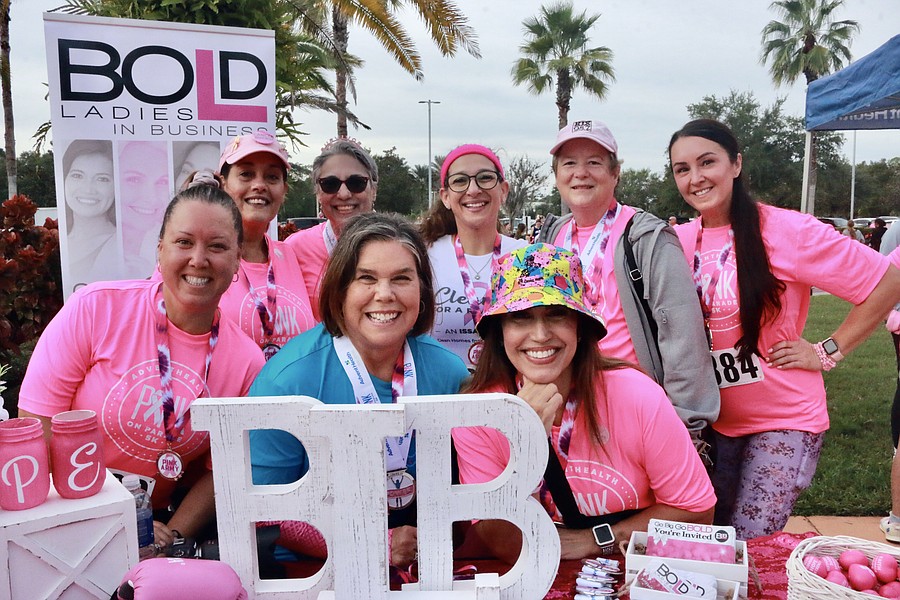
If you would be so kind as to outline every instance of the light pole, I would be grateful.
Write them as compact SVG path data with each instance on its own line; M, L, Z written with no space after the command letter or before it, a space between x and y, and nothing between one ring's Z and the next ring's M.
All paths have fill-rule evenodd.
M428 104L428 160L427 164L428 174L428 206L430 209L433 202L432 171L432 163L433 159L431 143L431 108L432 104L440 104L440 101L435 101L428 99L430 100L419 101L420 104Z

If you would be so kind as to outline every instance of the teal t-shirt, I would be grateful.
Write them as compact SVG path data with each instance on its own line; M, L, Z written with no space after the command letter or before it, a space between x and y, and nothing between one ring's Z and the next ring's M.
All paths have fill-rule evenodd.
M320 325L290 340L264 367L252 385L249 396L305 395L329 404L349 404L355 402L352 386L334 350L331 335ZM301 442L288 432L281 430L256 430L250 432L250 453L253 483L259 485L290 483L297 480L309 469L307 454ZM462 383L469 373L462 361L429 335L407 337L416 367L418 395L457 394ZM372 377L373 383L380 399L391 398L391 382ZM415 439L412 440L407 467L411 474L415 474Z

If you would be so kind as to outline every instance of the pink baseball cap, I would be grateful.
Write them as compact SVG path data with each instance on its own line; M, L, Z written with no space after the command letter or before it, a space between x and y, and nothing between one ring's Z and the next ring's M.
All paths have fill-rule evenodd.
M440 174L440 186L445 182L450 165L458 158L465 155L474 154L482 155L490 160L496 167L500 175L501 179L504 179L504 171L499 158L491 149L485 146L477 144L464 144L452 150L446 157L442 164Z
M284 146L278 141L272 133L260 130L253 133L234 137L228 144L220 157L218 170L220 171L225 164L234 164L249 155L258 152L265 152L273 155L282 161L286 169L290 170L289 156Z
M617 142L609 129L603 122L587 120L585 121L574 121L559 130L555 144L550 151L550 155L555 155L562 146L567 142L574 139L582 138L591 140L599 144L613 154L617 154Z

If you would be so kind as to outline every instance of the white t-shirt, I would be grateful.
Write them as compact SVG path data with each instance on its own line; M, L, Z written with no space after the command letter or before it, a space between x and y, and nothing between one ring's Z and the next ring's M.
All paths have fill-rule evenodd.
M434 242L428 253L434 275L434 285L436 312L434 324L431 335L445 347L461 358L468 368L474 368L477 361L477 349L474 345L481 340L475 330L475 323L469 311L469 301L466 295L454 246L453 235L445 235ZM490 302L490 287L492 254L480 255L466 255L469 268L470 279L479 297L485 299L483 306ZM505 254L528 244L525 240L519 240L506 236L501 236L501 253Z

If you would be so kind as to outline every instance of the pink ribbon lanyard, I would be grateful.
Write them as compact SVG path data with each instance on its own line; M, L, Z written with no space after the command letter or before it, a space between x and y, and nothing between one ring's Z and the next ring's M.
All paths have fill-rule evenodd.
M459 268L463 283L465 294L469 302L469 306L467 314L464 321L467 325L469 322L476 323L480 317L483 305L490 291L490 285L483 297L479 299L473 283L472 282L464 252L458 234L454 238L454 246ZM501 248L502 240L501 235L497 233L495 239L491 263L491 270L493 271L497 264L501 255Z
M161 293L162 283L157 290L157 312L156 335L160 383L160 389L162 396L163 418L167 442L172 443L175 438L175 432L183 427L186 411L176 418L175 414L174 392L172 382L172 357L168 342L168 321L164 299ZM205 372L203 378L203 389L200 394L208 390L207 383L213 352L217 344L219 331L220 316L218 308L215 313L211 327L208 345L208 349L205 359Z
M701 267L701 252L703 229L702 222L697 235L693 266L693 279L701 306L704 319L708 325L712 312L712 306L716 291L717 284L732 249L734 237L733 230L729 229L729 240L723 247L717 260L716 270L712 273L705 292L703 290Z
M559 452L567 462L571 438L574 428L576 407L576 401L572 392L567 399L559 428L558 440ZM517 374L515 379L517 390L521 390L523 384L523 380L521 374Z
M612 229L621 208L616 201L611 206L595 227L587 243L584 253L580 252L577 236L575 232L575 223L573 218L569 223L564 239L564 247L579 255L584 271L584 280L592 283L585 286L584 295L591 305L595 307L606 297L602 292L603 281L601 276L602 266Z
M264 304L258 297L256 291L249 278L242 264L241 267L241 272L248 286L250 297L255 306L263 329L264 335L267 339L272 337L274 333L274 327L277 304L277 290L274 265L273 251L266 238L268 254L268 265L266 279L266 303Z

